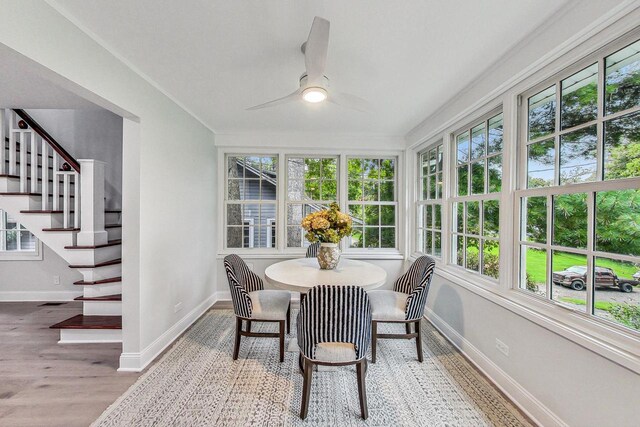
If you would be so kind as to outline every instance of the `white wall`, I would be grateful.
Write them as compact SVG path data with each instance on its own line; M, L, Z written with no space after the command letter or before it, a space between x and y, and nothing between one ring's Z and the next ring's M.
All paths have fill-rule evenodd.
M46 246L42 244L42 260L31 260L9 261L0 260L0 301L23 301L27 300L40 301L57 301L70 300L82 294L82 287L73 285L74 281L82 280L81 274L68 267L68 263ZM54 276L59 276L60 285L54 285Z
M138 122L125 126L123 184L123 325L123 353L120 366L127 369L139 369L146 365L194 319L212 303L216 273L214 229L216 181L214 139L213 133L150 82L139 75L45 2L34 0L18 2L2 0L0 4L3 24L0 28L0 42L38 64L47 79L101 106ZM174 306L182 302L180 311L174 312ZM191 238L190 231L198 235L197 239Z
M434 279L427 304L427 316L438 327L533 417L543 425L598 426L638 426L638 408L640 404L640 374L624 366L624 359L638 361L637 356L574 329L570 323L560 323L533 310L516 297L506 274L497 289L486 289L465 277L454 277L454 269L439 265L440 273ZM466 88L407 135L407 145L411 147L440 135L473 119L478 110L503 103L507 109L515 104L515 96L521 91L555 73L602 44L636 27L640 21L639 2L604 1L594 2L574 2L537 32L535 36L520 44L472 85ZM506 356L496 349L496 337L508 345L510 355ZM556 307L552 311L570 317L562 308ZM505 145L514 144L514 138L505 139ZM510 110L504 125L513 118ZM506 264L503 268L508 273L512 266Z
M68 152L76 159L94 159L106 162L105 173L105 187L106 207L110 209L119 209L122 205L122 118L109 111L100 109L88 110L72 110L30 109L26 111Z

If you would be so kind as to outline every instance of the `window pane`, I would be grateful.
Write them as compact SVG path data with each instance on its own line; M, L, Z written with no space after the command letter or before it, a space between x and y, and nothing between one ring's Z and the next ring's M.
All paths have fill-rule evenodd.
M454 242L456 246L454 248L456 255L456 264L460 266L464 266L464 237L462 236L457 236L457 237Z
M427 200L429 197L429 180L427 177L423 177L425 178L422 178L422 195L421 200Z
M435 147L434 149L428 151L428 170L429 174L433 174L437 171L436 157L437 155Z
M380 229L377 227L365 227L365 237L364 244L366 248L377 248L380 246L380 242L379 233Z
M554 217L553 244L566 247L586 249L587 241L587 208L586 203L587 197L587 193L578 193L574 194L570 194L554 196L553 200L554 204Z
M238 226L242 225L242 204L235 204L229 203L227 206L227 224L230 225L238 225Z
M337 181L325 179L321 181L320 194L321 200L332 201L337 200Z
M594 279L595 286L593 314L597 316L611 321L632 329L640 330L640 300L637 296L640 291L634 284L639 279L632 277L638 271L638 267L631 263L607 258L595 258Z
M555 129L556 90L554 85L529 98L528 103L528 139L531 140L553 133Z
M323 179L336 180L337 178L337 158L325 158L321 160L322 173L321 174Z
M442 171L443 169L443 146L441 145L440 144L437 148L437 169L438 171Z
M380 201L395 201L394 190L394 182L392 181L383 181L381 182L380 183Z
M433 228L433 206L431 205L426 205L425 208L425 227L428 228Z
M436 199L436 190L435 179L435 175L431 175L429 179L430 180L429 189L429 198L432 199Z
M457 155L458 163L464 163L469 161L469 132L464 133L457 136Z
M350 247L353 248L363 248L363 229L360 227L354 227L353 230L352 234L350 238Z
M577 254L559 251L553 251L552 256L552 299L553 299L573 309L584 312L587 311L586 306L587 261L586 256Z
M433 228L439 230L441 229L441 205L435 205L433 206L434 212L434 224Z
M305 180L305 198L312 200L321 200L320 193L320 180Z
M380 179L386 179L393 180L395 176L395 159L382 159L380 162Z
M466 263L465 268L476 271L480 271L479 256L479 240L476 238L466 238Z
M395 226L395 206L388 205L380 206L380 221L381 225Z
M483 240L483 257L482 274L498 279L499 277L499 245L497 241L489 240Z
M364 184L364 200L367 201L378 201L379 196L378 192L379 188L379 182L365 181Z
M560 184L594 181L596 177L597 163L597 129L595 125L586 128L560 136Z
M349 200L354 201L358 201L363 200L363 185L362 181L349 181L348 186L348 196Z
M483 123L475 127L471 131L471 159L477 159L486 155L486 133L485 124Z
M633 256L640 256L640 190L634 189L596 193L596 250L600 251Z
M458 182L457 184L458 196L466 196L468 193L468 169L469 165L465 165L457 168L458 174Z
M240 200L244 199L243 194L243 190L244 186L243 184L243 180L239 179L229 179L227 185L228 186L227 193L227 200Z
M427 176L429 172L429 169L428 152L427 152L420 154L420 161L421 175L423 176Z
M456 224L457 222L456 230L459 234L464 232L464 203L455 203L456 207L454 208L456 213Z
M536 197L523 198L523 221L527 224L523 229L524 233L523 240L540 243L546 243L547 237L547 197Z
M289 158L287 162L287 175L290 180L296 179L300 180L305 178L305 164L304 159L300 158Z
M302 247L303 245L302 243L303 231L300 226L287 226L287 247Z
M521 278L520 283L520 288L531 292L541 296L546 296L546 292L547 256L546 250L527 246L521 246L521 271L524 271L524 277Z
M350 216L351 216L354 223L354 225L362 225L364 219L363 212L363 206L361 205L349 205L348 208L348 212Z
M227 227L227 248L242 248L246 244L248 248L248 241L244 241L243 236L243 227L239 226L240 227Z
M368 205L364 207L365 209L365 225L379 225L380 218L379 211L379 207L378 205L374 205L372 206Z
M640 40L633 44L605 58L605 65L606 69L605 76L605 114L610 114L640 105Z
M483 202L484 214L484 220L483 235L487 237L499 237L499 200L488 200Z
M348 169L348 176L349 180L354 180L362 179L363 175L363 159L348 159L347 163Z
M604 123L604 175L605 179L616 179L634 177L640 176L640 113L634 113L634 114L623 116Z
M391 227L381 227L381 248L396 248L395 239L395 228Z
M565 129L597 119L597 83L598 65L597 63L569 77L561 82L561 129Z
M433 250L433 232L430 230L425 230L424 233L424 240L425 244L424 248L424 252L428 254L432 254Z
M471 180L472 189L472 194L483 194L485 185L485 168L484 161L480 161L471 164L472 175Z
M443 196L443 174L439 172L436 176L436 181L437 179L436 186L436 198L441 199Z
M466 233L471 234L480 235L480 229L479 225L480 221L480 217L479 202L475 201L475 202L466 202L467 212L467 226Z
M502 151L503 141L503 114L501 113L488 120L488 125L489 129L488 134L488 144L487 148L488 154L498 153Z
M271 182L267 180L260 180L260 198L263 200L276 200L276 188L275 183Z
M496 156L490 157L487 159L488 165L489 193L499 192L501 191L502 177L502 155L498 155Z
M441 237L441 233L439 232L434 232L434 239L433 237L434 243L434 251L433 255L439 257L441 256L442 252Z
M528 158L527 165L528 177L527 188L533 188L551 186L554 184L555 154L554 140L550 139L532 144L528 145Z
M376 180L380 178L379 169L379 159L363 159L364 167L364 177L368 179L376 179Z

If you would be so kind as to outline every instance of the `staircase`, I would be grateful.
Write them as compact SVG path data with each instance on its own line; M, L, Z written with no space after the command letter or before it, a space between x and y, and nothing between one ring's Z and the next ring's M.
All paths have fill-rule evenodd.
M121 231L121 212L116 210L105 210L104 191L104 163L96 160L76 160L23 110L0 110L0 208L9 213L46 245L82 274L83 279L74 283L82 295L74 299L83 302L83 313L55 324L51 328L60 330L60 343L122 342Z

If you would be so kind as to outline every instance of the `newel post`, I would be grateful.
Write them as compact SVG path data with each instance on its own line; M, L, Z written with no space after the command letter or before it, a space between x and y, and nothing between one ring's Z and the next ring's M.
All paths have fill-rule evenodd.
M80 169L80 209L81 229L77 236L77 245L82 246L93 246L107 243L108 237L104 227L105 205L104 199L105 195L105 163L101 161L90 159L79 159Z

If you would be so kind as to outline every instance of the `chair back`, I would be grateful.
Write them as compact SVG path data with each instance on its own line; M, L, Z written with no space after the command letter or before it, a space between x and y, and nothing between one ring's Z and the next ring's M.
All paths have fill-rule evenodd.
M317 344L332 342L350 343L354 345L357 361L365 356L371 341L371 310L368 296L362 287L349 285L319 285L310 289L301 304L297 324L297 337L299 347L303 355L310 359L315 360L315 352Z
M243 317L250 318L252 313L252 304L248 293L263 289L263 283L261 278L251 271L243 260L238 255L232 254L224 257L224 263L230 289L235 315Z
M435 268L435 261L431 258L427 256L422 256L417 259L405 273L397 279L394 285L394 291L409 294L406 307L406 320L416 320L423 316L424 309Z
M309 245L306 252L306 258L313 258L317 257L320 244L321 243L317 242Z

